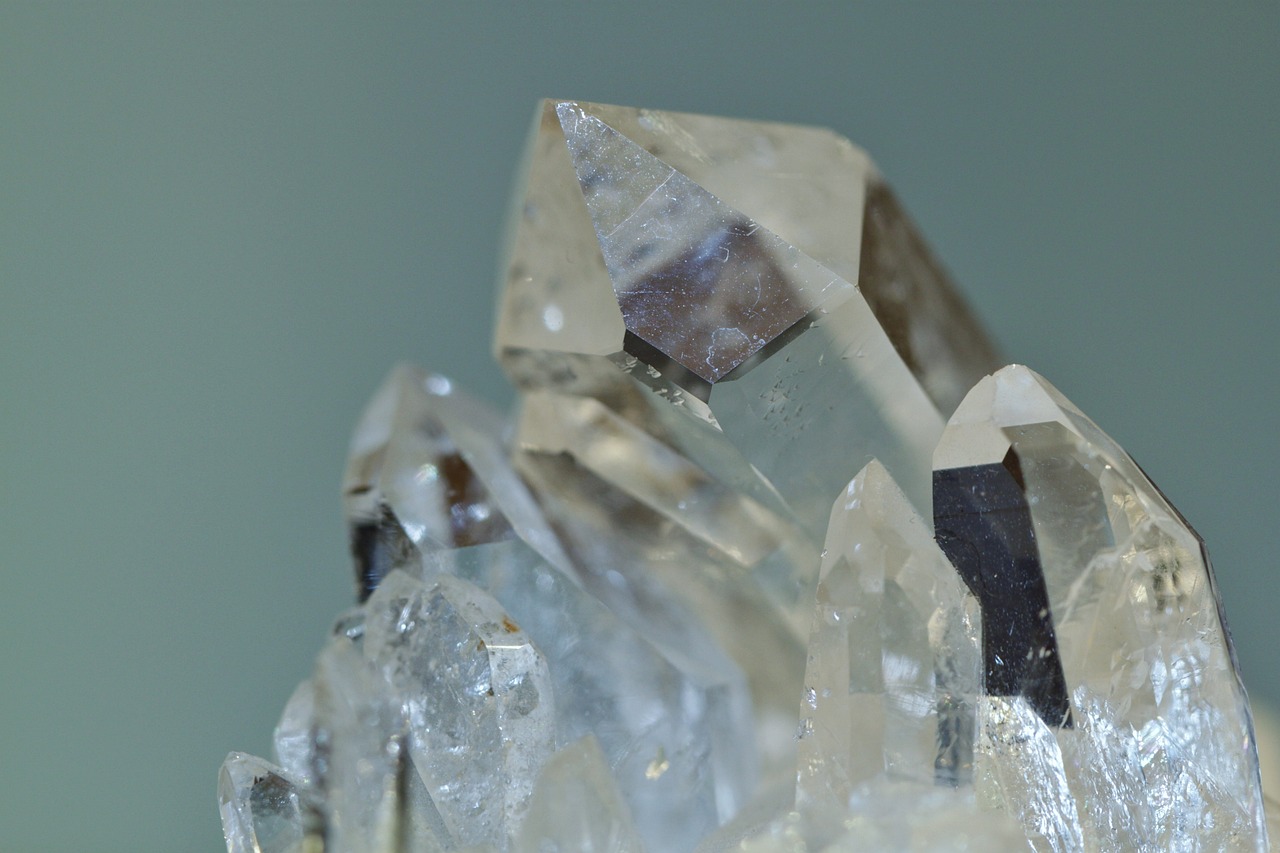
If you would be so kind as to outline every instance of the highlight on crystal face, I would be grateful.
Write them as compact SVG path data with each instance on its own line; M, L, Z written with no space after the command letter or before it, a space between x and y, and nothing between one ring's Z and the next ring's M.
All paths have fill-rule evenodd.
M1249 713L1207 554L1195 532L1124 451L1040 376L1003 360L867 155L826 129L551 100L538 108L517 190L499 286L495 354L519 393L509 417L469 397L443 376L405 365L393 369L356 427L342 489L357 593L280 717L271 760L232 752L217 789L228 851L334 853L616 851L620 853L1008 850L1267 850L1266 824Z

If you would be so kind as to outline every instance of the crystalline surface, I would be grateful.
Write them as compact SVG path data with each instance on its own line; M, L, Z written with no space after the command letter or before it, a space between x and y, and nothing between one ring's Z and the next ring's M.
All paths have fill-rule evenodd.
M841 811L841 827L833 834L827 826L818 832L810 814L790 812L745 834L728 828L709 838L697 853L880 853L885 850L906 853L981 853L1027 849L1026 837L1020 827L1005 814L984 809L969 789L889 780L883 776L857 788Z
M305 795L300 796L298 784L282 769L254 756L233 752L227 758L220 772L218 793L224 833L229 853L305 853L306 830Z
M365 647L370 659L382 667L408 713L409 755L452 836L461 842L502 845L523 817L538 768L554 749L555 723L554 699L544 658L492 597L467 582L451 576L436 576L426 585L398 571L387 576L367 604Z
M893 780L956 786L970 781L976 707L981 681L979 652L980 624L975 600L935 544L925 522L915 512L881 465L874 462L857 475L833 508L810 638L800 732L797 806L815 815L841 816L858 786L880 776Z
M976 385L953 416L935 455L935 522L938 541L982 603L986 690L992 695L983 729L993 743L1019 744L1007 760L994 748L987 753L1005 792L1021 787L1063 804L1062 786L1068 784L1077 816L1040 802L1016 802L1006 793L1006 805L1058 849L1077 849L1080 837L1097 850L1120 844L1145 849L1266 849L1260 788L1250 719L1205 550L1194 532L1125 453L1049 384L1025 367L1009 366ZM1116 795L1136 804L1124 815L1116 815ZM1028 709L1042 722L1033 726Z
M522 827L514 849L518 853L642 853L643 847L615 785L604 756L594 738L589 735L562 749L548 760L537 781L528 818Z
M861 152L828 131L568 102L546 102L530 143L525 194L517 213L497 332L497 350L518 385L573 387L583 358L611 359L641 382L672 398L705 398L709 414L741 453L772 483L818 540L825 526L830 498L874 455L882 460L919 507L928 507L928 473L922 465L942 429L938 409L952 405L962 388L996 365L992 349ZM900 303L904 294L921 294L926 309L906 320ZM891 323L882 326L868 300L882 306ZM863 211L869 197L874 204L865 231ZM859 255L864 233L873 252Z
M612 769L620 795L652 850L688 850L722 820L732 815L751 792L754 775L750 751L739 746L752 740L749 704L740 676L734 671L717 674L681 670L589 593L518 541L425 555L426 574L447 573L467 580L491 594L544 654L556 697L557 743L570 744L588 736Z
M1040 377L1019 366L997 371L995 351L867 156L827 130L548 100L534 122L499 302L495 351L520 394L510 419L463 395L447 377L400 365L381 386L355 429L343 489L359 603L338 617L312 674L291 696L273 736L275 763L233 752L220 774L219 799L229 853L670 853L1012 850L1264 851L1275 804L1263 805L1249 714L1203 544L1123 451Z

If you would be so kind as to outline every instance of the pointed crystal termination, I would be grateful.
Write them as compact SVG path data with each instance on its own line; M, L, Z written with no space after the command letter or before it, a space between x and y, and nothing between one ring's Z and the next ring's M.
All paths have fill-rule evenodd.
M817 825L841 826L848 803L861 784L877 779L957 786L971 782L977 701L981 690L980 623L977 602L935 544L928 528L880 464L872 461L851 483L834 507L817 592L805 679L796 804Z
M406 364L395 367L368 405L353 435L343 490L345 506L361 601L368 597L383 576L409 557L409 542L421 549L450 548L514 537L513 528L476 470L492 470L498 462L489 448L497 446L496 435L488 434L501 420L481 404L455 391L450 380Z
M643 820L645 840L656 850L689 850L703 834L737 809L749 794L756 777L752 741L751 709L741 675L729 660L695 650L712 645L703 638L673 662L575 582L566 556L504 454L497 416L473 406L465 423L445 420L463 398L458 391L424 395L422 381L394 384L397 377L427 375L401 366L388 382L412 400L419 417L399 420L376 396L361 430L381 434L381 446L410 447L422 421L434 423L436 444L464 448L477 493L486 494L492 514L507 519L514 534L495 541L444 548L431 539L424 554L405 536L392 565L431 582L438 574L451 575L493 596L506 612L500 621L519 625L547 660L554 693L565 701L554 703L558 743L563 744L592 733L598 737L632 813ZM307 736L304 720L309 691L300 689L286 710L276 737L281 756L295 752ZM425 527L447 528L460 506L447 496L428 505L436 519L418 517ZM507 786L513 777L495 757L487 777L477 769L471 781L496 786ZM409 478L384 460L380 474L387 482L415 482L430 491L433 483ZM382 660L375 619L366 651ZM441 801L441 822L457 825L447 802ZM442 773L425 767L422 775L428 788ZM385 599L377 592L360 612L370 612ZM574 432L563 439L584 444L595 439ZM420 456L401 454L401 464L421 465ZM607 546L611 531L596 531L595 538ZM573 398L567 402L580 407L595 401ZM453 839L455 832L446 828L436 834ZM654 472L649 479L658 484L665 479ZM603 562L616 565L621 559L612 555ZM351 466L357 469L361 456L357 451ZM764 524L763 518L752 517L750 525ZM408 439L397 434L406 428L412 432ZM426 760L415 747L415 760ZM732 505L736 492L724 498Z
M495 600L471 584L446 574L433 577L427 585L397 570L385 578L366 606L365 652L390 680L408 716L409 754L448 831L459 843L504 845L523 819L538 769L555 748L555 701L544 657Z
M320 839L311 834L308 826L310 805L301 785L282 769L262 759L244 753L232 752L225 761L219 776L218 792L224 835L229 853L306 853L319 850Z
M524 199L517 213L497 332L497 351L512 378L523 387L551 384L565 391L595 395L599 390L583 386L584 360L611 361L694 417L713 421L788 502L819 543L832 498L872 456L882 459L919 508L928 506L927 459L947 414L966 386L998 364L991 346L863 154L829 131L569 102L545 102L531 139ZM903 310L907 298L923 310Z
M1204 850L1266 850L1257 759L1249 713L1204 544L1125 452L1047 382L1023 366L1010 366L979 382L956 410L934 456L937 540L981 602L987 691L993 696L979 722L984 742L977 781L995 780L1005 805L1032 835L1044 837L1052 849L1098 849L1169 849L1175 839L1195 838ZM1014 789L1039 791L1035 799L1009 796Z

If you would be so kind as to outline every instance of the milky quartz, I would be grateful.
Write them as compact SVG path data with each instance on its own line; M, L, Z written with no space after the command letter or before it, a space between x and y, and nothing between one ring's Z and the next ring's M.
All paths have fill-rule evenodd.
M375 394L355 430L342 488L358 605L337 618L310 677L291 696L273 736L274 761L232 752L220 774L219 798L229 853L623 853L1014 850L1265 851L1267 834L1251 726L1206 553L1193 531L1125 453L1036 373L1007 367L867 156L830 130L550 100L538 109L519 183L499 289L495 351L519 395L508 417L469 397L444 376L401 364Z

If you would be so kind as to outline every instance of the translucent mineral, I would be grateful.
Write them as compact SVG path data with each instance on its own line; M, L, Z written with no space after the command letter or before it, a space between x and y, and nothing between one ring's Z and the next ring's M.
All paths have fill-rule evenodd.
M563 748L547 761L538 779L528 817L521 828L515 847L516 853L642 853L643 846L616 786L605 758L593 736L588 735Z
M652 850L688 850L721 822L733 816L751 794L756 776L752 751L741 746L753 740L750 704L741 675L733 667L721 672L683 669L621 621L600 601L519 541L425 554L422 571L428 578L440 572L462 578L491 594L545 656L556 701L556 742L566 748L589 738L592 753L599 752L610 768L625 810L636 818L643 838Z
M928 458L946 416L970 384L999 363L992 348L863 152L826 130L563 101L546 101L534 123L499 306L495 349L517 385L593 393L590 362L610 361L673 401L692 417L712 420L790 505L820 543L832 498L873 455L883 462L919 508L928 510Z
M364 645L368 658L382 667L408 717L409 754L449 832L458 842L502 844L522 820L538 769L555 748L554 698L545 658L493 598L473 585L445 574L424 583L397 571L387 576L369 600ZM477 773L475 756L486 755L492 765Z
M937 540L982 605L985 699L977 784L999 788L990 794L1051 849L1266 850L1258 767L1249 712L1203 542L1127 454L1045 380L1023 366L1009 366L978 383L954 413L935 455L935 519Z
M957 787L971 782L977 704L982 687L979 648L981 619L977 603L934 542L928 524L917 515L884 468L874 461L853 479L833 509L810 633L799 739L797 807L809 813L812 820L838 826L856 789L878 778Z
M309 853L307 845L308 820L306 794L300 791L300 785L282 769L262 759L234 751L227 757L220 772L218 788L219 803L229 853Z
M856 851L1263 851L1279 813L1262 796L1250 717L1205 549L1192 529L1129 457L1043 379L1021 366L1001 369L994 348L866 155L828 130L549 100L538 111L519 188L499 295L495 349L519 396L509 416L467 396L447 377L401 364L375 394L353 434L342 494L357 585L356 606L337 617L311 674L290 697L273 736L273 761L232 752L218 780L224 835L230 853L849 853Z

